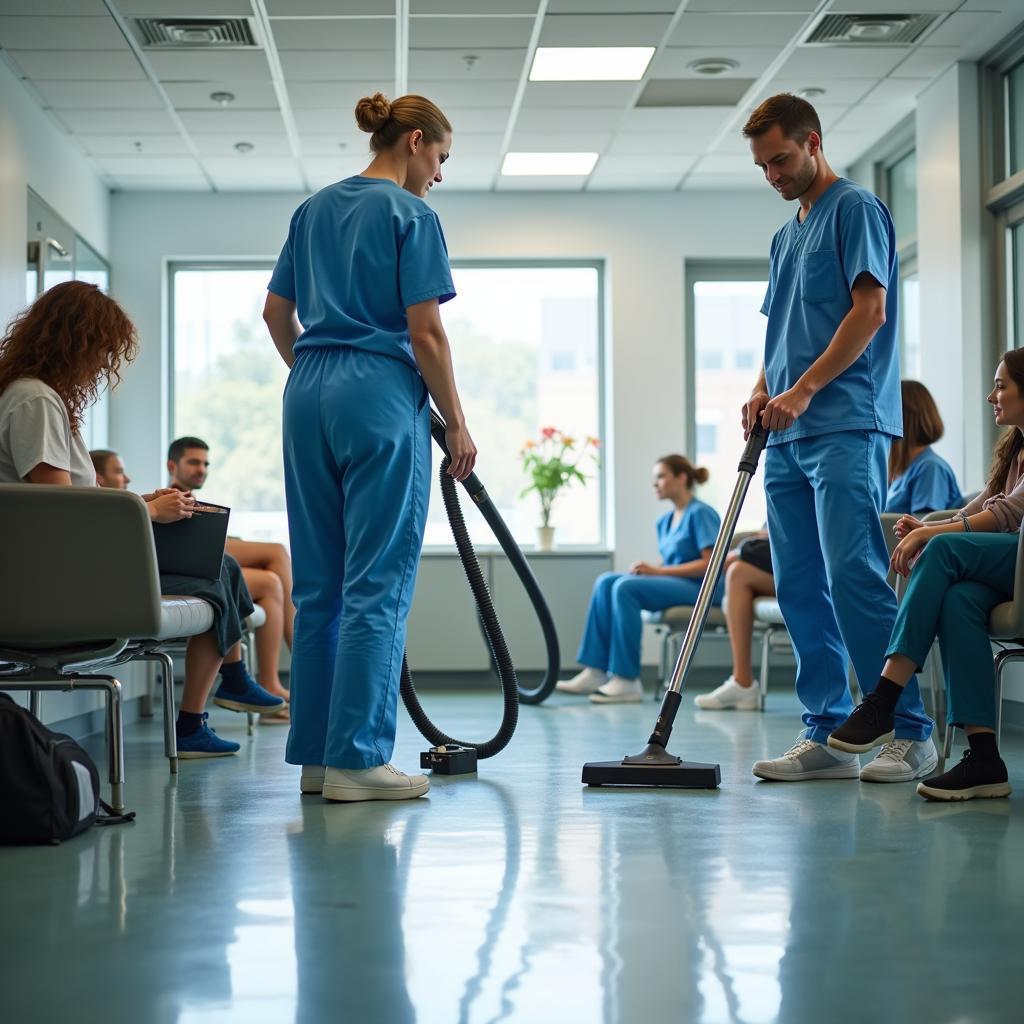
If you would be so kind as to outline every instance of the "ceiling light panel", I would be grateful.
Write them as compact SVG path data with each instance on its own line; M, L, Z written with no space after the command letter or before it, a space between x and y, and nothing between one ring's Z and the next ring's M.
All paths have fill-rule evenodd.
M537 47L529 78L531 82L550 81L636 81L642 78L655 52L654 46L626 47Z
M597 152L508 152L503 161L501 171L502 176L586 176L591 172L598 158Z

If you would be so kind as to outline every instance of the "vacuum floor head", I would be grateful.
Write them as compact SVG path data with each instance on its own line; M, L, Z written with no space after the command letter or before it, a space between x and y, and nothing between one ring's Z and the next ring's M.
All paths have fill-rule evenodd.
M588 763L583 766L582 783L588 786L711 789L718 788L721 780L720 765L680 761L674 764L643 764L631 763L627 760Z

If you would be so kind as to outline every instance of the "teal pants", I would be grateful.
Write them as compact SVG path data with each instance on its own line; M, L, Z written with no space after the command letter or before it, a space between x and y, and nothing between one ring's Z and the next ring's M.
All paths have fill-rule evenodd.
M901 654L921 667L936 636L939 640L944 669L949 723L995 728L995 684L992 649L988 634L989 614L996 605L1012 599L1018 535L1001 533L963 533L937 535L927 544L912 571L909 585L898 612L886 657Z

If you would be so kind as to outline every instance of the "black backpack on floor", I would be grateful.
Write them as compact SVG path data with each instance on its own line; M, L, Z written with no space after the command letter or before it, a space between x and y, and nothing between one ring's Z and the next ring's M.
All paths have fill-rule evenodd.
M99 796L99 775L95 764L89 754L71 737L48 729L28 710L20 706L6 694L0 693L0 844L57 844L84 831L93 825L119 824L135 819L134 811L118 815Z

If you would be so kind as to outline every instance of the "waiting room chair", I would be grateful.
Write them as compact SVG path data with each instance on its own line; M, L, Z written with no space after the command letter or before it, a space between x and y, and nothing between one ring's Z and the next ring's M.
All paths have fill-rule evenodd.
M202 600L185 597L161 597L151 522L142 499L131 493L109 489L12 484L0 485L0 662L5 662L0 689L30 691L33 711L38 714L41 690L99 690L105 695L108 762L112 807L124 810L122 683L106 670L131 660L154 659L163 662L165 684L172 680L169 661L159 648L171 639L205 632L212 624L212 608ZM173 687L164 685L165 749L172 771L176 770Z

